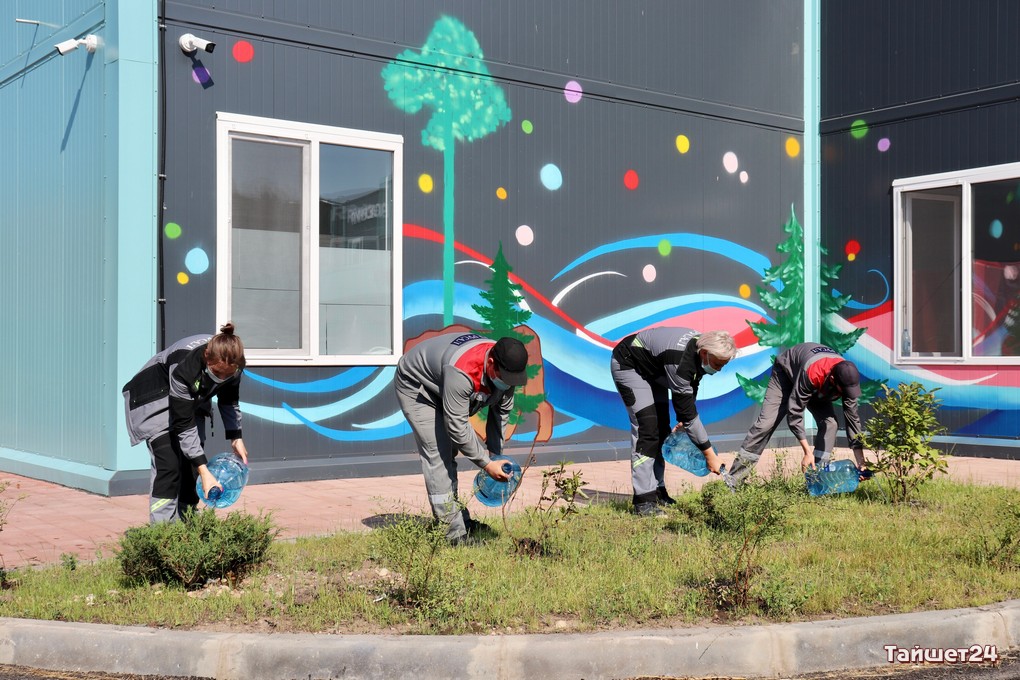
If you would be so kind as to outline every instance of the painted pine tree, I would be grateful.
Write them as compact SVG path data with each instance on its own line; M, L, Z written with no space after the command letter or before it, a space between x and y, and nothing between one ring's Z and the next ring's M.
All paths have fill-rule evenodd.
M454 294L455 192L455 142L471 142L486 136L511 120L512 113L506 102L503 90L492 78L485 65L481 48L473 32L455 18L444 16L436 22L420 51L406 50L384 67L381 73L389 99L402 111L415 115L425 106L434 111L422 133L422 144L443 153L443 313L445 326L453 323Z
M533 314L520 306L520 286L511 281L509 275L512 269L503 255L501 241L491 268L492 277L486 281L489 290L480 292L480 296L488 305L473 304L472 309L476 311L484 322L481 333L490 338L515 337L526 345L536 337L518 331L517 327L523 325ZM510 417L510 425L516 425L521 421L524 413L534 412L545 399L545 394L524 394L521 389L515 395L515 410ZM528 379L538 376L541 367L537 364L528 364L527 369Z
M804 319L804 232L791 204L791 216L783 228L789 236L777 246L777 251L786 255L785 260L767 269L760 285L757 289L760 299L772 311L775 322L748 322L761 345L778 348L788 348L805 341ZM858 328L848 333L839 332L833 322L834 316L850 299L850 295L837 296L824 292L832 290L832 282L837 279L842 265L821 265L819 274L820 289L821 333L820 342L844 355L867 329ZM737 374L737 380L748 397L759 403L763 401L770 374L754 379ZM863 381L861 402L868 402L875 396L881 383L876 381ZM826 249L820 247L820 256L828 255ZM778 282L778 286L765 287ZM772 362L777 357L773 353Z

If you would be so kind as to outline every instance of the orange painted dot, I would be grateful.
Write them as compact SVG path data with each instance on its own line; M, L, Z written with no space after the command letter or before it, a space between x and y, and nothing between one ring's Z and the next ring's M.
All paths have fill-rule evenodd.
M508 194L505 188L499 187L496 191L497 197L501 200L505 200Z
M800 144L798 140L793 137L788 137L785 143L785 148L787 155L793 158L799 155L800 151Z
M746 299L750 297L751 291L749 284L741 284L738 289L739 293L742 298Z
M177 275L177 279L178 283L182 285L186 285L190 280L188 274L184 272L179 272Z

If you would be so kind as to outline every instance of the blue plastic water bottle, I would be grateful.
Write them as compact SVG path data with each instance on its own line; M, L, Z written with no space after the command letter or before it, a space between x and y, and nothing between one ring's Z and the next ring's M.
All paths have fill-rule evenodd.
M200 477L196 481L196 490L199 497L206 505L217 508L225 508L233 504L239 497L248 480L249 470L240 457L232 453L219 453L209 461L207 466L210 472L222 486L222 491L218 488L213 488L207 498L204 494Z
M843 460L833 461L816 469L806 470L805 477L809 494L813 496L825 495L835 493L850 493L857 489L861 472L851 460L845 459Z
M493 461L502 461L502 471L510 475L510 480L506 482L500 482L491 478L484 470L480 470L474 479L473 490L475 497L484 505L490 507L499 507L505 504L516 489L522 477L522 471L520 465L512 459L503 455L492 456Z
M710 473L705 455L692 441L685 429L675 429L666 439L662 446L662 453L666 462L677 466L697 476L705 476ZM725 471L725 466L720 466L720 475Z

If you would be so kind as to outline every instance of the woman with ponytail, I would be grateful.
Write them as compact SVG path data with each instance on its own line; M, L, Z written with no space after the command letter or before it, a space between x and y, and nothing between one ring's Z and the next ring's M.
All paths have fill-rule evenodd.
M226 436L232 443L233 451L247 464L247 452L241 436L241 413L239 407L239 386L245 365L244 348L231 323L226 323L216 335L196 335L179 340L150 359L123 388L127 425L132 445L145 441L149 449L151 462L150 497L150 523L176 521L198 505L195 478L201 478L204 493L220 484L208 470L205 452L205 417L212 417L210 399L216 397Z

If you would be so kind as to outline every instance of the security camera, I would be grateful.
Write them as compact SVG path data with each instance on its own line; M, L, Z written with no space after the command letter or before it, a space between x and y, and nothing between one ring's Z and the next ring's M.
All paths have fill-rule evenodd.
M70 39L61 42L55 45L56 49L61 56L65 55L79 47L79 39Z
M183 35L179 38L179 45L182 51L186 54L192 54L198 50L203 50L209 53L213 52L216 46L214 42L202 39L192 34L188 33Z
M89 34L83 38L68 39L55 45L55 48L61 56L65 55L76 49L80 46L84 45L89 53L94 53L99 45L99 37L93 34Z

